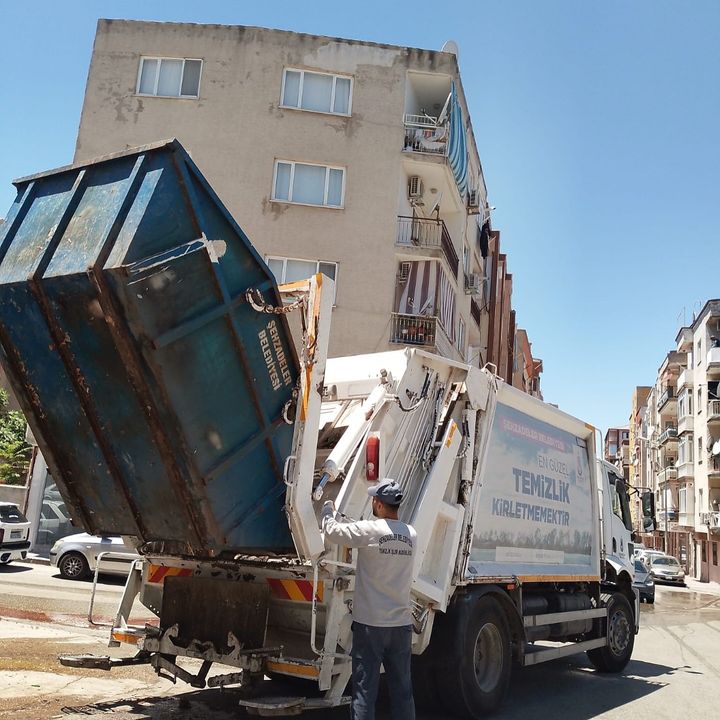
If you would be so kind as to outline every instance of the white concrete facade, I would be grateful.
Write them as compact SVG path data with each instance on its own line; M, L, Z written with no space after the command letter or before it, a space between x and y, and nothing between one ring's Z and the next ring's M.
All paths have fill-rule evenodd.
M332 356L387 350L408 339L454 358L484 363L487 341L487 285L466 291L465 275L482 277L484 264L477 233L489 214L485 183L454 54L249 27L99 20L75 153L76 162L171 137L178 137L260 253L276 262L270 266L296 272L309 266L283 260L327 263L322 268L336 268L337 291L330 351ZM442 328L394 315L403 289L403 262L435 261L449 278L455 300L455 317ZM461 193L443 149L442 129L430 121L441 114L453 82L463 114L469 167L468 193ZM302 204L308 189L297 184L325 172L325 206ZM177 71L182 79L179 95L196 93L198 97L162 97L152 94ZM316 107L326 87L332 87L332 104L322 111L287 106L305 102ZM292 172L291 199L281 188L291 167ZM410 198L410 178L419 178L423 188ZM287 100L301 75L303 84L295 99ZM194 75L200 67L199 86Z

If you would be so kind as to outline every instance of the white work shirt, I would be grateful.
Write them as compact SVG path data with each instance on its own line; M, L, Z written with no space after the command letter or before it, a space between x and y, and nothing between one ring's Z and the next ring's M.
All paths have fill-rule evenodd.
M322 514L322 528L326 539L335 544L358 549L355 588L352 611L353 619L357 622L376 627L393 627L410 625L412 620L410 609L410 592L413 574L413 563L416 532L411 526L399 520L386 519L364 520L353 522L339 522L331 508L325 507Z

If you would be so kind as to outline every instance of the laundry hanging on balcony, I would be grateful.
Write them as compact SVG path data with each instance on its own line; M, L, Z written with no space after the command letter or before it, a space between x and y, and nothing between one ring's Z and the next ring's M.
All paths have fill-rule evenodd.
M468 189L468 163L465 124L454 81L451 86L450 101L450 134L448 146L448 160L462 198L466 196Z

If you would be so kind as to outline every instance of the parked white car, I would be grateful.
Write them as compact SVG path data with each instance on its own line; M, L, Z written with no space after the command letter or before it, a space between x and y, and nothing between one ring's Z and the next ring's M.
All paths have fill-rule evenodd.
M0 565L8 564L13 560L25 560L30 546L29 536L31 525L16 503L0 502Z
M95 572L98 554L111 551L112 555L101 558L99 572L122 576L128 574L133 561L139 557L134 546L119 536L92 536L86 533L79 533L59 539L52 547L50 553L51 565L56 566L59 570L62 577L75 580L87 578Z

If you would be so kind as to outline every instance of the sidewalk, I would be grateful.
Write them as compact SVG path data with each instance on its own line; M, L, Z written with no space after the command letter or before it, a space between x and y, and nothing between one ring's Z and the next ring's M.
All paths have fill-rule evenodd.
M29 552L26 558L23 562L34 564L46 565L50 565L50 561L49 557L35 553Z
M686 584L689 589L695 592L715 595L720 596L720 583L714 582L701 582L691 577L686 577Z

